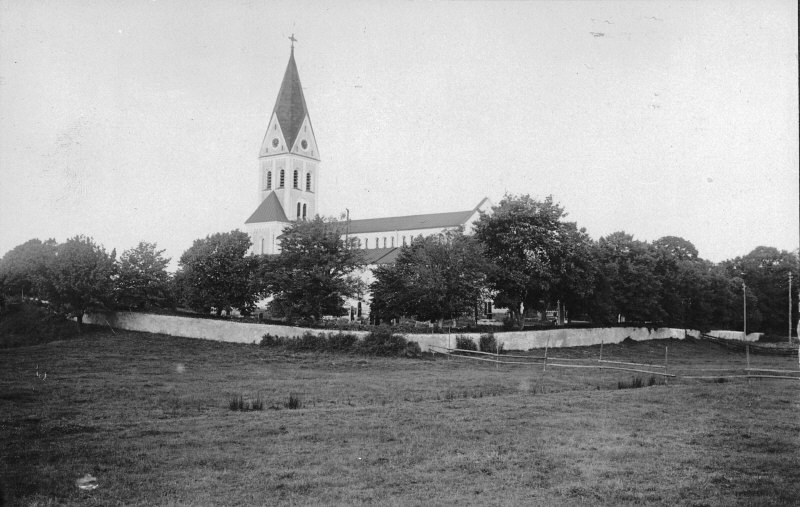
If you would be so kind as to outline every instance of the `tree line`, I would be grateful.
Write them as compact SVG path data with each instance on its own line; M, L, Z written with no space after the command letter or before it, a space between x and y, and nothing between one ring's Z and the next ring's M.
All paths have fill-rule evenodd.
M269 296L271 313L290 322L318 321L325 315L341 315L347 298L362 298L370 291L372 319L387 321L404 317L433 321L469 315L479 318L484 300L509 310L511 325L523 326L525 316L544 315L546 310L561 308L569 319L605 324L621 320L700 329L742 329L744 297L747 301L748 330L785 334L788 326L788 273L799 283L797 254L761 245L747 255L716 263L700 258L693 243L671 235L648 243L621 231L594 240L551 198L506 195L490 214L482 214L468 236L460 229L436 236L418 237L400 249L396 262L374 268L369 286L364 282L365 254L347 234L344 222L320 218L290 223L281 234L281 254L269 256L247 254L251 245L248 234L237 230L197 239L180 257L176 274L167 273L169 261L154 243L142 242L117 257L87 237L77 236L62 243L33 239L10 250L0 261L0 291L7 297L27 296L46 301L55 309L81 318L85 312L99 308L145 309L155 307L184 307L200 312L253 312L258 301Z

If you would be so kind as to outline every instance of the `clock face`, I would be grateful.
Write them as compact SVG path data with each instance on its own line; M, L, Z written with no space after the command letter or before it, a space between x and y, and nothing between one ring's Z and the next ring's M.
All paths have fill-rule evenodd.
M278 138L274 138L272 141L272 144L273 148L277 148L279 144L279 142Z
M306 140L302 140L301 143L301 147L304 151L305 150L308 148L308 144Z

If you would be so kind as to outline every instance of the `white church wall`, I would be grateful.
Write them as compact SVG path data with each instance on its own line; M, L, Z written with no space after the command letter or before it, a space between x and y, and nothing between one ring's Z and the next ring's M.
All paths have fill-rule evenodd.
M298 338L307 332L317 334L330 333L330 330L209 319L127 312L88 313L84 318L85 323L127 330L236 343L259 343L264 334L287 337ZM627 338L637 341L664 339L682 339L688 336L700 338L700 331L669 328L652 329L631 327L623 328L560 329L495 333L495 337L505 350L527 350L547 347L554 348L620 343ZM417 342L423 351L434 351L433 347L454 348L456 334L403 334L408 340ZM462 334L477 343L480 337L479 333ZM362 339L368 331L351 331Z

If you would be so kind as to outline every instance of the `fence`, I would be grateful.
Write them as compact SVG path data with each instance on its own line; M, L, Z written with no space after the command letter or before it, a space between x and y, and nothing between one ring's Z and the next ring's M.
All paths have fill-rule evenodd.
M706 335L702 335L711 341L745 353L745 365L726 368L688 368L675 365L669 366L669 347L665 345L664 364L643 363L603 359L603 342L600 345L598 358L570 358L548 356L549 346L545 347L543 356L503 354L498 349L495 353L436 346L430 346L433 352L454 358L508 365L527 366L541 365L543 373L549 368L595 369L632 372L662 377L667 384L668 379L712 380L741 378L750 379L767 379L800 380L800 349L796 348L783 349L783 353L777 354L775 348L757 346L747 343L731 342ZM798 369L763 368L750 365L750 350L752 346L760 354L798 356ZM713 371L718 373L708 375L699 373L707 373Z

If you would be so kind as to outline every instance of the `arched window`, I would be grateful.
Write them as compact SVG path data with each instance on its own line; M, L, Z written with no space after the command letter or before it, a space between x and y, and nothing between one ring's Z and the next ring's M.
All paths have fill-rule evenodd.
M305 220L306 220L307 214L307 205L305 204L303 204L302 209L302 219Z
M285 173L284 169L281 169L280 171L279 188L283 188L284 187L285 179Z
M265 240L262 236L260 243L260 253L263 254L264 254L264 250Z
M406 246L406 236L403 236L402 239L402 245L405 246Z
M272 172L270 171L267 172L266 185L266 189L269 190L272 188Z
M293 176L293 188L298 189L299 189L299 171L297 170L295 170Z
M311 191L311 173L307 173L306 176L306 191Z
M365 238L365 249L369 249L369 238Z
M301 204L299 201L297 204L297 219L300 219L301 215Z
M387 239L385 236L383 239L383 248L386 248L387 244Z
M393 236L391 239L391 247L394 247L395 239Z

